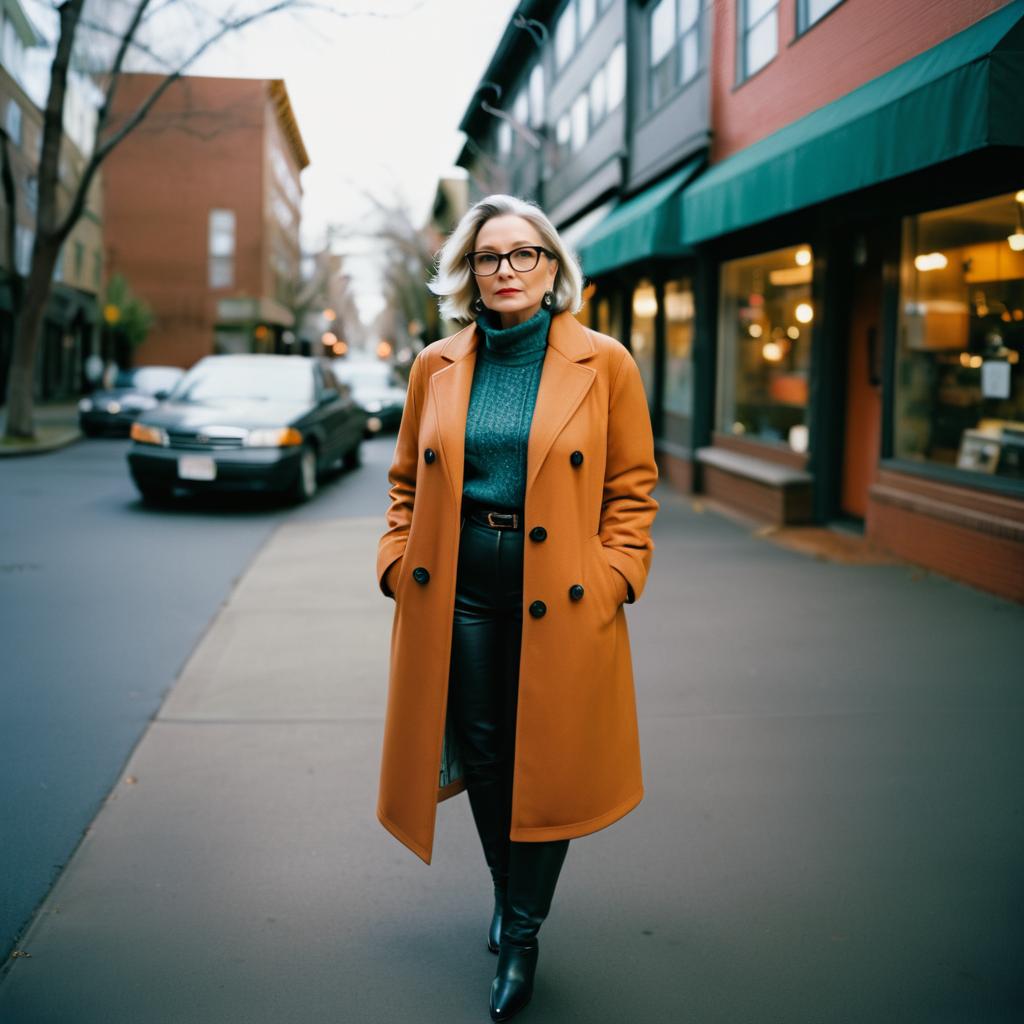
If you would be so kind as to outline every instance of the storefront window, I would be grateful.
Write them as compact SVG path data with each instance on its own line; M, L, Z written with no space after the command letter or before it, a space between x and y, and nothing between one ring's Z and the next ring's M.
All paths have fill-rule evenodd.
M812 300L812 252L805 244L722 264L721 299L718 429L724 433L784 444L800 452L808 450L807 415L809 369L813 322L816 315Z
M895 452L901 458L1016 479L1024 478L1024 229L1024 196L1022 192L909 218L904 221L899 337L896 377Z
M644 279L639 281L633 291L632 310L631 351L640 371L646 392L649 406L653 406L654 391L655 324L658 308L657 292L652 282Z
M664 433L667 440L685 446L691 445L693 388L692 379L692 347L694 324L694 300L692 282L687 279L666 282L664 292L666 343L666 361L664 411Z

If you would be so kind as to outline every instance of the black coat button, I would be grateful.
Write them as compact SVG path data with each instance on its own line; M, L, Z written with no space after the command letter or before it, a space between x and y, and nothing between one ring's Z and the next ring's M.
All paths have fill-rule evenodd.
M529 609L530 615L535 618L543 617L546 613L546 606L544 602L539 600L531 602Z
M433 449L427 447L424 452L424 458L426 463L430 464L434 462L436 458L436 454Z
M578 584L575 584L569 588L569 596L572 601L579 601L584 595L584 589L582 585Z
M429 581L430 575L429 571L423 567L415 567L412 573L413 579L418 583L425 584Z
M574 467L578 467L583 463L584 459L583 452L576 450L571 453L570 459L571 463Z
M529 535L531 540L538 542L541 542L545 540L547 536L547 532L545 528L541 526L537 526L532 528Z

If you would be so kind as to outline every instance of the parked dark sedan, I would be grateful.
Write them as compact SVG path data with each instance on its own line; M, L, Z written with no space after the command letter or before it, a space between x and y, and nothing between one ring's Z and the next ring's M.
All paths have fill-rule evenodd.
M166 366L145 366L118 371L111 388L97 390L79 402L79 422L82 432L88 436L103 434L127 436L132 423L139 414L152 409L167 396L184 375L182 368Z
M400 424L406 398L406 386L390 364L376 359L359 359L350 357L334 360L332 364L336 377L351 387L354 399L367 413L367 434L371 436L381 432L397 430Z
M127 455L131 476L144 499L164 500L176 489L281 492L299 501L309 500L316 491L319 477L340 462L347 468L358 464L366 416L345 386L340 386L326 363L309 357L264 355L221 355L205 357L190 369L161 406L139 417L130 430L134 444Z

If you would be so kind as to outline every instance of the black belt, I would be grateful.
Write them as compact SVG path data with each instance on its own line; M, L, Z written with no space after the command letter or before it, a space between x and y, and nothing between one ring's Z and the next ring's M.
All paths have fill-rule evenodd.
M522 529L522 511L518 509L496 509L465 499L462 504L462 513L474 522L496 529L505 529L518 530Z

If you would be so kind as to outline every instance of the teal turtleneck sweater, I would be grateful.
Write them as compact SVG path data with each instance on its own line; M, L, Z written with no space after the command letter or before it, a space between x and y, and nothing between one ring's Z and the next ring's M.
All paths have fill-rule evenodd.
M486 308L476 322L484 338L478 348L467 417L465 443L464 497L500 508L521 508L524 502L527 461L527 445L546 348L551 315L543 306L533 317L523 323L503 329L496 314Z

